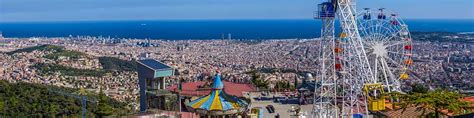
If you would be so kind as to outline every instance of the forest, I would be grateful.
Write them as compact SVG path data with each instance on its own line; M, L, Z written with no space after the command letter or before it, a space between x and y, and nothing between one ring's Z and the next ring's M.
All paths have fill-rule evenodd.
M7 117L44 117L67 116L80 116L82 112L81 109L81 100L65 95L53 91L61 91L65 93L78 94L79 89L65 88L37 84L23 83L25 82L11 83L0 79L0 117L4 116ZM87 102L87 117L122 115L131 112L126 107L126 103L121 103L108 97L103 93L96 94L91 92L82 92L83 95L89 98L95 98L96 102Z

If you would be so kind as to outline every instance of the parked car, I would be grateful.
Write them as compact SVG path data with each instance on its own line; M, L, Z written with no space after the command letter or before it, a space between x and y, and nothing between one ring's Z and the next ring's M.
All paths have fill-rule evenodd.
M267 105L266 108L267 109L269 113L274 113L275 111L275 109L273 105Z

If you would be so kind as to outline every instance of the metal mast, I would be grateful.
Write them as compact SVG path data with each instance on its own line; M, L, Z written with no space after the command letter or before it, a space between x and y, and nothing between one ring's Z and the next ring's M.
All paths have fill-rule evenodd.
M365 83L369 82L373 83L377 82L373 76L372 70L369 65L368 59L363 44L362 40L359 34L355 15L356 15L355 0L337 0L337 11L341 26L342 31L340 36L344 49L342 59L344 65L346 66L344 71L347 71L344 79L342 83L343 90L342 117L349 117L353 114L359 114L366 115L368 114L367 103L367 99L364 95L362 89Z
M87 116L87 102L97 103L96 102L98 101L94 98L91 98L84 95L77 95L69 93L63 91L57 90L50 88L48 88L48 92L49 91L59 94L70 97L75 98L81 100L82 116L81 114L82 118L86 118Z
M315 87L313 113L313 117L322 118L333 118L338 117L338 113L336 87L337 86L336 81L338 77L336 73L337 68L335 67L336 63L337 50L333 47L336 47L334 34L335 28L334 29L335 13L335 3L329 1L318 5L318 10L314 17L316 19L322 19L322 24L321 35L319 55L319 65L320 67L318 72L320 80L316 83Z

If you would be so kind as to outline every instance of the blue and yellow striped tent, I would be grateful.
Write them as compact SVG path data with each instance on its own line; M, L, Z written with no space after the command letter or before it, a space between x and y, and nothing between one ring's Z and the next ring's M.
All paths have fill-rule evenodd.
M220 74L219 73L215 75L214 81L212 86L212 90L209 95L203 96L200 97L186 104L187 108L202 114L209 115L224 115L241 113L246 111L248 106L248 102L242 99L237 98L237 97L226 94L224 90L224 85L222 81L221 80Z

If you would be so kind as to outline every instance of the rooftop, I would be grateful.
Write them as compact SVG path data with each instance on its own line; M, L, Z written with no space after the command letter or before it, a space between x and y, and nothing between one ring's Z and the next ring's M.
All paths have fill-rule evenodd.
M153 70L171 69L171 67L167 65L153 59L146 59L144 60L139 60L138 62L143 65Z

